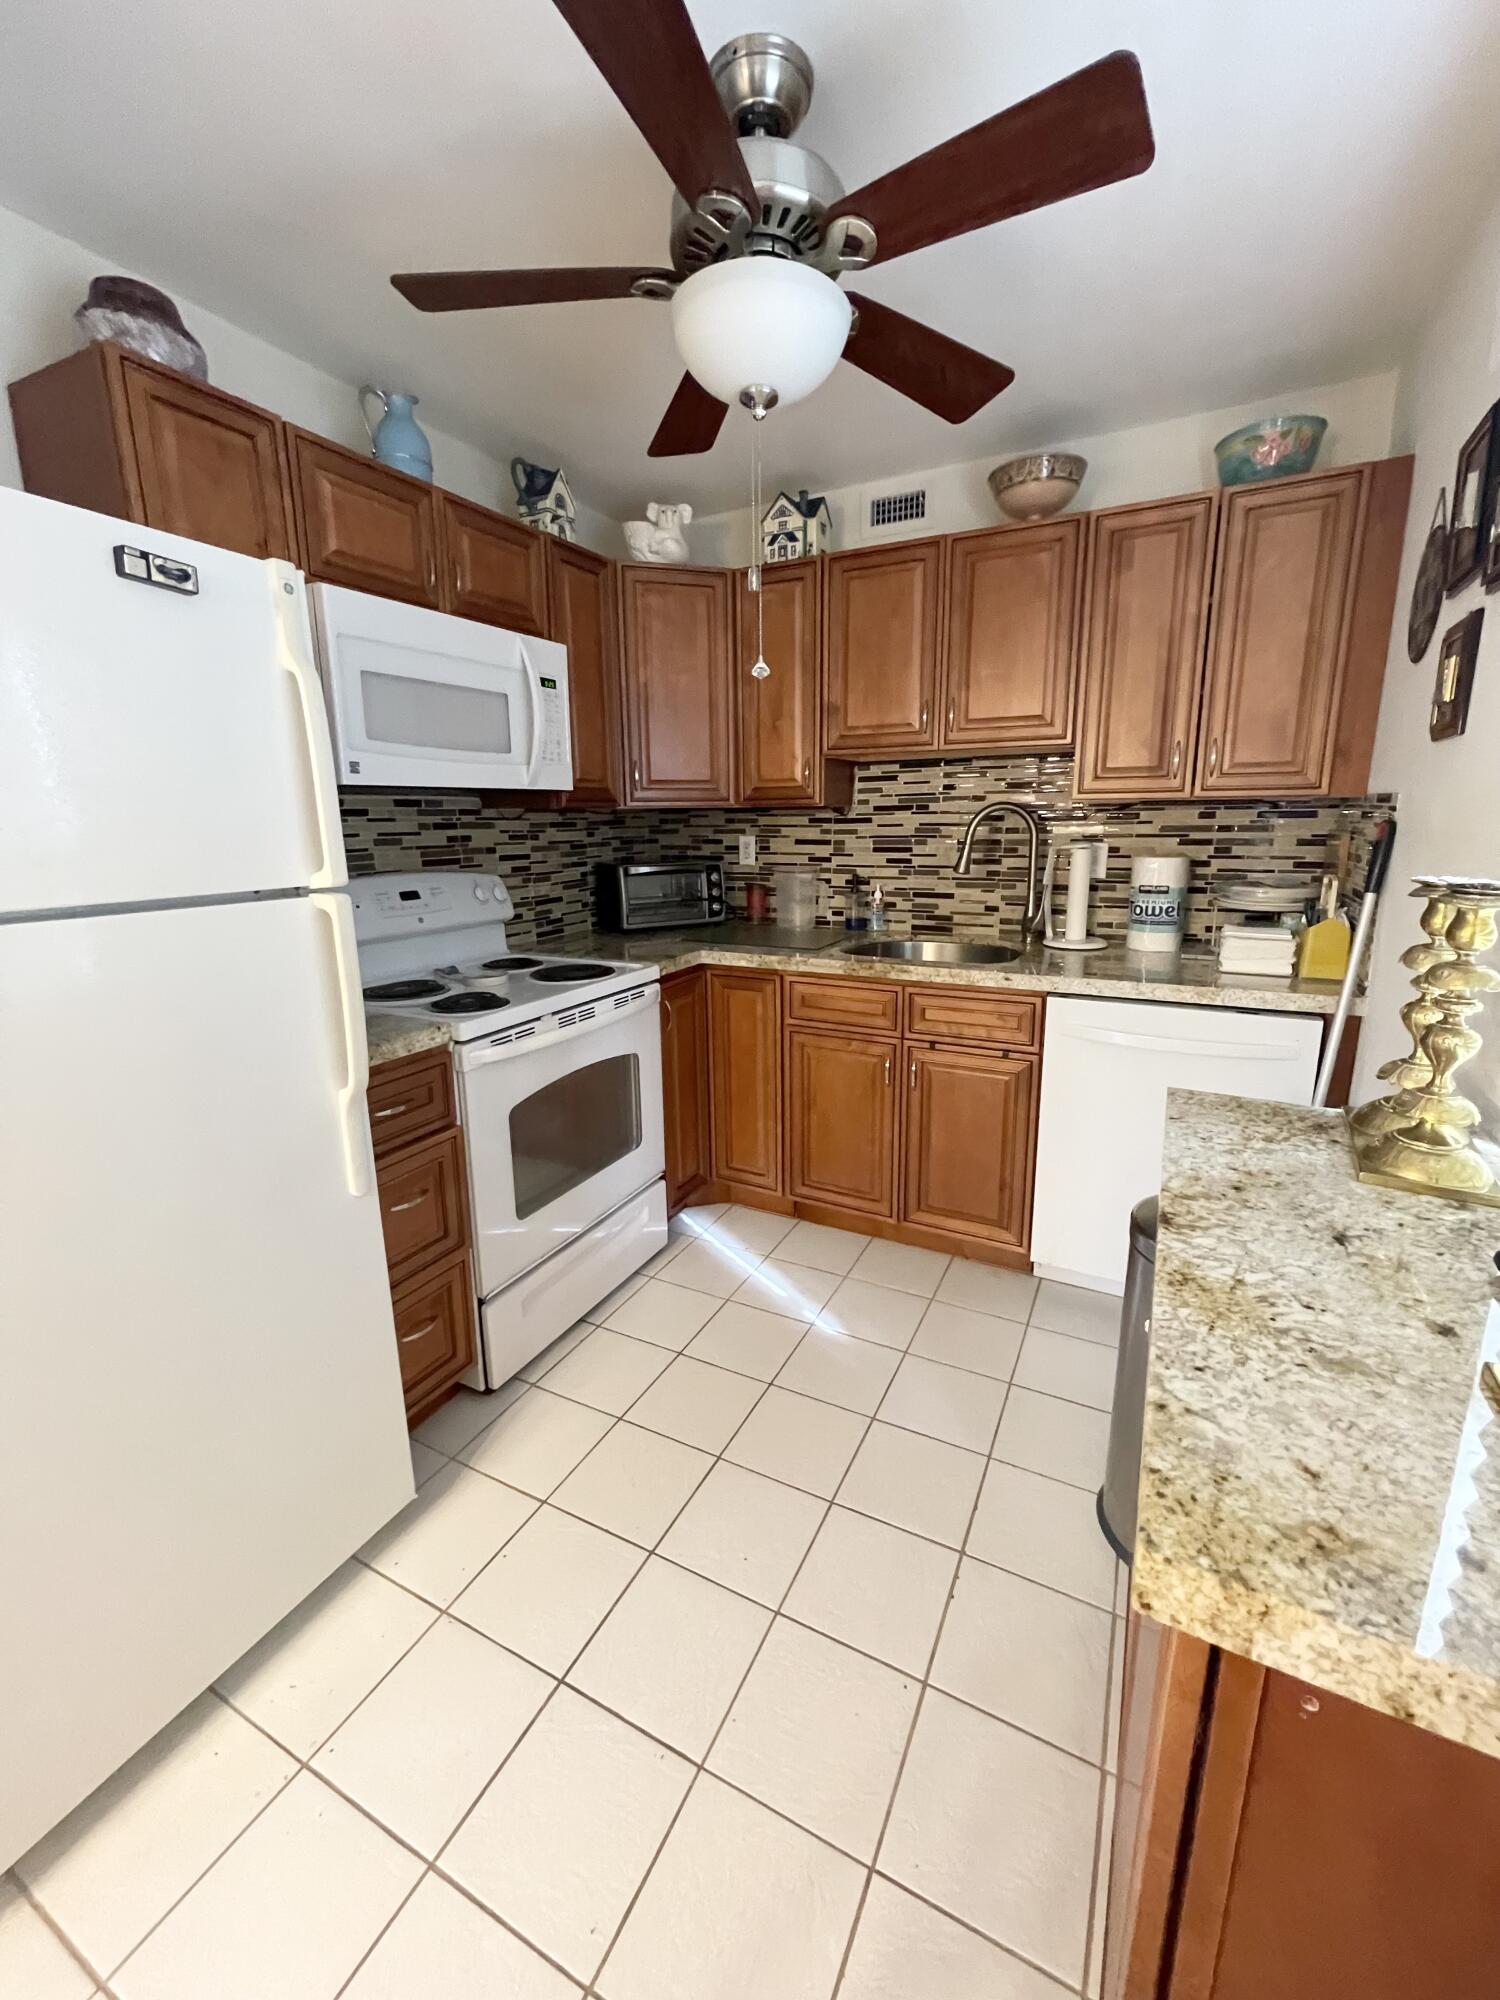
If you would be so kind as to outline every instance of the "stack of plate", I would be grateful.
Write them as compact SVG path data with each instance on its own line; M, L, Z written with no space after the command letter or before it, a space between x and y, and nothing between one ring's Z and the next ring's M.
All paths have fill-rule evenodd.
M1217 961L1222 972L1269 977L1290 977L1294 967L1297 933L1309 894L1309 885L1303 878L1289 875L1265 880L1243 877L1222 877L1214 882L1213 893L1220 920Z

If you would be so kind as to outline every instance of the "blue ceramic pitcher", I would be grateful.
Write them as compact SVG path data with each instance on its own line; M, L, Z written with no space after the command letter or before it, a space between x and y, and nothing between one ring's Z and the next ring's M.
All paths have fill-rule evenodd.
M385 392L372 385L363 385L358 392L360 408L370 437L373 454L378 461L392 468L429 482L434 477L431 444L411 413L419 400L415 396L397 392ZM379 421L372 426L367 401L370 397L377 399L383 411Z

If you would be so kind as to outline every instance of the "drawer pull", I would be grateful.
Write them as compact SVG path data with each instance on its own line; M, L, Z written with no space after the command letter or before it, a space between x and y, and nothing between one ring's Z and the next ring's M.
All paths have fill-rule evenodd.
M890 1086L892 1079L892 1057L887 1053L884 1064L884 1080L887 1087Z
M437 1329L440 1323L438 1319L434 1317L422 1326L407 1334L398 1336L398 1344L408 1344L423 1338Z
M913 1056L910 1061L909 1086L913 1091L917 1086L918 1066L916 1057Z
M426 1202L429 1197L430 1189L407 1201L393 1205L388 1212L392 1215L412 1210Z
M390 1118L404 1114L413 1108L408 1104L403 1103L392 1107L379 1109L372 1114L373 1119L381 1120Z

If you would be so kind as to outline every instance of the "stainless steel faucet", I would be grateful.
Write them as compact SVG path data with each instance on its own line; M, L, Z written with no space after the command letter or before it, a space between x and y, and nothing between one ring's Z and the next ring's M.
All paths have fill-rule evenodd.
M954 870L956 877L971 874L973 848L977 830L986 822L1007 815L1023 826L1027 840L1027 881L1025 910L1022 921L1021 932L1023 942L1039 933L1041 924L1038 866L1040 825L1037 816L1029 809L1009 801L996 801L981 808L972 816L963 834Z

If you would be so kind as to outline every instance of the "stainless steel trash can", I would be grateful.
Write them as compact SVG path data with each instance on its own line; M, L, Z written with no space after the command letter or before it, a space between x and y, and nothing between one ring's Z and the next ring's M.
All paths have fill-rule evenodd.
M1096 1501L1099 1524L1117 1556L1126 1563L1132 1560L1136 1530L1144 1402L1149 1355L1158 1218L1158 1198L1151 1197L1137 1204L1130 1217L1130 1243L1105 1476Z

